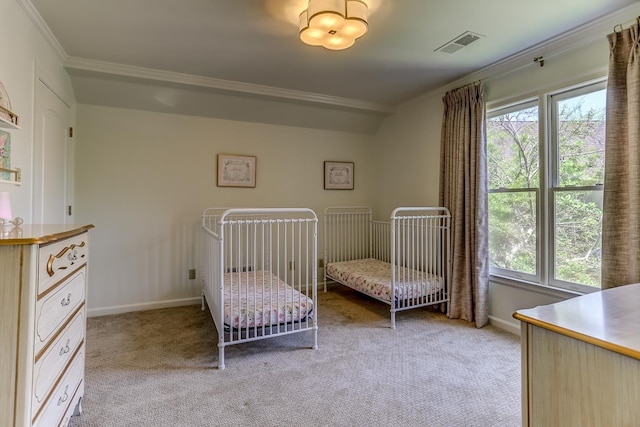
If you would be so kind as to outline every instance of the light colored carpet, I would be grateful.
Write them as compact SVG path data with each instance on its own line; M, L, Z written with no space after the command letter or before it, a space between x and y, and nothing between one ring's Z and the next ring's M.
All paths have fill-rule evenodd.
M88 319L85 397L82 416L72 418L71 426L299 426L520 426L520 349L518 337L491 326L479 329L464 321L453 321L430 309L419 309L398 313L396 330L389 329L388 306L339 285L330 285L328 293L319 293L319 350L312 350L312 332L272 338L226 347L226 370L217 370L217 335L209 312L194 306L123 314Z

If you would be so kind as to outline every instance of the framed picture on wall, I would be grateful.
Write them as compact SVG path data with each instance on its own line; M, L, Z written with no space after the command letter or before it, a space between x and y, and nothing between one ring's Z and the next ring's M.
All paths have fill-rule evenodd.
M330 161L324 161L324 190L354 190L354 162Z
M239 155L221 154L217 154L217 186L222 187L250 187L252 188L256 186L256 156Z
M4 169L0 173L0 180L10 180L11 157L11 137L10 133L0 130L0 169Z

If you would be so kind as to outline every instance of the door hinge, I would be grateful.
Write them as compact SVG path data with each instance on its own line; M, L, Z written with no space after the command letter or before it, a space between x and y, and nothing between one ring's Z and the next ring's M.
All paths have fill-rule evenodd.
M71 216L72 214L72 205L68 205L68 216Z
M69 127L69 137L73 137L73 127Z

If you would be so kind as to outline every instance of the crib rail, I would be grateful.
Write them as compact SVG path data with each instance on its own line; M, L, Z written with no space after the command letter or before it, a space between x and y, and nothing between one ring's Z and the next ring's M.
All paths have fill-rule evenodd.
M260 339L273 336L311 330L315 331L313 348L317 348L317 217L311 209L303 208L228 209L219 208L209 208L202 214L202 225L205 237L204 254L203 307L207 302L219 336L219 368L224 370L224 346Z
M391 325L395 327L395 312L423 306L449 302L450 252L450 212L444 207L402 207L394 209L389 221L377 221L372 219L372 211L367 207L328 207L324 214L324 255L325 259L324 286L326 292L327 278L339 281L344 284L355 288L391 306ZM388 280L391 287L388 296L360 289L354 285L328 275L327 266L332 263L359 259L372 258L389 264Z
M391 246L392 294L397 296L395 309L399 310L445 302L449 301L449 294L448 290L450 270L449 254L450 240L450 212L444 207L426 207L420 208L405 207L395 209L391 216Z
M324 230L325 264L328 263L370 257L372 252L371 241L371 231L372 211L367 207L354 206L356 207L331 207L326 209L324 215Z

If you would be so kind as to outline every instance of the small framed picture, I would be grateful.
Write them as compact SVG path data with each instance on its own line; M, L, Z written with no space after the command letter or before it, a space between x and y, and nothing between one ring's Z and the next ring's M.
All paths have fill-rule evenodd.
M354 190L354 162L329 161L324 161L324 190Z
M7 171L11 169L11 134L0 129L0 169L5 169L0 172L0 180L10 180L10 172Z
M217 154L217 186L222 187L250 187L252 188L256 186L256 156L221 154Z

